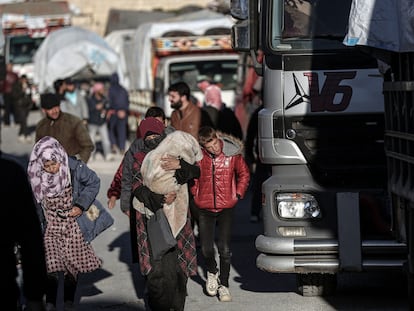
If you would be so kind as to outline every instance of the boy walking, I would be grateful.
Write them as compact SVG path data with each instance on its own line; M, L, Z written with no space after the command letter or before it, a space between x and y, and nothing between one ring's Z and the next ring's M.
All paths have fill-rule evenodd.
M201 249L206 264L207 272L206 292L211 296L219 295L219 300L223 302L232 300L229 290L229 277L231 258L230 242L232 229L233 209L240 198L244 196L249 183L249 169L242 156L243 144L240 140L230 135L218 133L212 127L202 127L199 131L199 141L203 151L203 158L197 163L200 167L200 177L195 179L195 183L191 190L199 210L199 226ZM220 261L218 269L214 251L215 231L216 225L218 229L218 241L217 245Z

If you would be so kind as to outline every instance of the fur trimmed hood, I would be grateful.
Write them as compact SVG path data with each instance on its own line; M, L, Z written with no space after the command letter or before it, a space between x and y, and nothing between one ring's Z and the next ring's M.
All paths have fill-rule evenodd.
M233 156L239 154L243 155L244 153L244 146L243 142L239 139L229 134L224 133L217 131L217 135L219 139L223 142L223 153L227 156Z

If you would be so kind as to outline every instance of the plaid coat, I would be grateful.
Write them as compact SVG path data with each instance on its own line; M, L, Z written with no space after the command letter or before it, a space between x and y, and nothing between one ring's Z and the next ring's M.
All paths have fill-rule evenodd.
M133 210L131 214L131 232L136 232L136 242L132 247L132 251L135 257L137 253L141 272L144 275L148 275L152 268L152 261L146 226L146 217L140 213ZM192 276L197 274L197 266L195 242L190 220L190 216L188 213L187 222L177 236L177 245L178 263L183 272L187 277ZM133 191L144 183L143 182L140 172L141 165L146 153L141 151L134 154L134 163L132 167L133 174Z

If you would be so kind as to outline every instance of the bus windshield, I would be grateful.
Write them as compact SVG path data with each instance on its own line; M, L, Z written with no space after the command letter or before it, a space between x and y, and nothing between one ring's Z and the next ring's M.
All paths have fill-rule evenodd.
M172 64L169 69L169 73L170 79L169 83L172 84L179 81L183 81L187 83L192 91L196 91L199 90L196 83L202 80L208 80L220 86L222 90L230 90L236 88L237 76L237 71L238 67L237 60L213 60L209 61L205 60L206 61L188 62L180 62Z
M8 60L14 64L20 64L31 63L34 55L44 38L32 38L29 36L17 36L15 37L11 37L8 52Z

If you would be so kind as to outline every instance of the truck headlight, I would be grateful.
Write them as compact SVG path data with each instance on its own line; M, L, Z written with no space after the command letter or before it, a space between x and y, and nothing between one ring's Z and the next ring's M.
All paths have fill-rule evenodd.
M301 193L280 193L282 194L277 194L275 198L276 202L277 211L280 217L285 218L297 219L320 218L321 216L321 211L317 201L313 195Z

